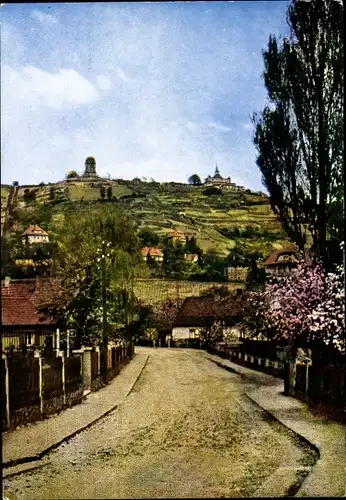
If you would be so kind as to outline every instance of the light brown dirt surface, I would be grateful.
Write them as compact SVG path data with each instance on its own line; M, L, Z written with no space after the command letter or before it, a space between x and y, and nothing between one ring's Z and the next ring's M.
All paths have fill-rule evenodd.
M277 468L304 462L305 452L280 426L267 421L263 414L243 393L244 387L239 376L222 369L206 359L203 352L190 349L146 349L150 355L147 365L132 392L118 409L49 454L44 467L6 479L5 489L18 499L148 498L245 497L252 495Z

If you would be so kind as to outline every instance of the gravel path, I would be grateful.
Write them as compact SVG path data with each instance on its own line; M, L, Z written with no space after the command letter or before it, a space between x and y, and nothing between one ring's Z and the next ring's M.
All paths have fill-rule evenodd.
M283 431L279 425L267 421L260 410L243 394L243 386L239 376L226 371L205 359L204 352L184 349L148 349L150 356L147 365L133 391L119 408L87 430L78 435L49 454L44 467L6 480L6 488L19 499L145 498L210 497L247 497L254 493L277 468L306 462L306 453L289 434Z

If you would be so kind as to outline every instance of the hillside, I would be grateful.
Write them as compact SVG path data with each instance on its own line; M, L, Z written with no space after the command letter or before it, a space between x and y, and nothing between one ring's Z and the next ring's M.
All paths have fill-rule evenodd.
M129 181L120 180L116 181L106 180L102 182L67 182L36 186L20 186L18 190L15 226L18 231L24 229L29 220L33 218L47 229L53 230L54 221L62 220L66 213L74 210L75 205L94 203L107 203L110 207L118 203L135 222L137 228L148 228L163 236L173 229L183 232L187 237L195 236L198 244L203 251L213 251L221 256L226 256L231 249L241 249L245 252L259 252L264 258L270 254L272 250L286 244L287 240L279 223L272 212L267 197L260 193L253 193L248 190L238 191L225 189L221 194L206 196L203 192L205 187L174 183L143 182L139 180ZM24 196L25 188L36 193L36 205L26 207ZM101 200L100 195L100 185L112 187L112 200ZM43 210L50 213L48 220L38 220ZM6 196L8 189L2 186L2 197Z

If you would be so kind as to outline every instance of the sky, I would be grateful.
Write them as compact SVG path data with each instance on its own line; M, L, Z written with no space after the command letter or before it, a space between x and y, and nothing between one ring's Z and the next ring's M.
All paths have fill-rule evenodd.
M166 181L186 182L190 174L197 173L203 179L214 172L216 163L223 176L250 189L265 191L256 162L256 150L252 142L254 130L251 120L253 113L262 110L267 100L263 79L263 65L262 50L266 48L270 34L287 37L286 11L289 1L257 1L230 2L80 3L36 4L3 4L0 10L1 40L1 183L35 184L63 180L70 169L83 173L86 156L95 156L98 175L131 180L136 177Z

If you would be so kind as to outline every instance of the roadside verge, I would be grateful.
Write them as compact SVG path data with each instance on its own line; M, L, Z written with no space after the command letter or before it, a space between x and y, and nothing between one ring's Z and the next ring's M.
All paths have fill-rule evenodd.
M131 392L145 368L149 355L142 353L136 353L134 357L112 381L105 387L96 392L90 393L82 403L44 420L37 422L5 434L2 440L3 468L11 468L2 474L4 478L17 473L26 467L17 467L23 464L40 460L53 449L89 427L116 409L126 398Z
M295 433L298 437L307 442L318 451L320 457L307 476L295 496L306 496L341 497L346 496L346 427L342 424L329 420L322 416L313 414L305 403L294 398L283 395L283 381L279 379L236 364L230 361L208 353L205 357L218 365L243 377L246 395L261 408L284 426ZM262 490L260 496L277 496L269 493L265 494Z

